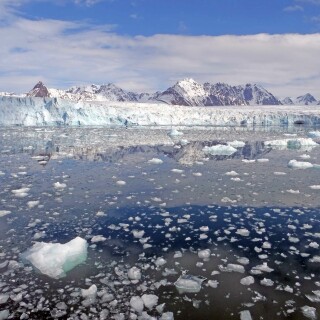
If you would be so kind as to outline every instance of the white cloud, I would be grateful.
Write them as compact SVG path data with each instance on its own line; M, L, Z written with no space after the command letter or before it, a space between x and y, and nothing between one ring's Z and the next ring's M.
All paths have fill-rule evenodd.
M304 11L304 8L302 6L298 5L291 5L293 6L288 6L283 9L284 11L289 12Z
M163 90L176 81L184 77L193 77L200 82L224 82L232 84L241 84L249 82L261 83L272 92L280 96L304 94L307 90L320 99L320 73L318 69L320 52L320 34L298 35L300 34L272 35L265 34L242 36L199 36L161 35L128 37L119 35L113 32L112 26L93 26L83 22L74 22L54 20L30 20L16 16L6 20L7 23L0 26L0 37L2 41L0 48L0 91L12 91L21 92L29 90L38 80L42 80L49 86L64 88L75 84L115 82L126 89L144 91Z

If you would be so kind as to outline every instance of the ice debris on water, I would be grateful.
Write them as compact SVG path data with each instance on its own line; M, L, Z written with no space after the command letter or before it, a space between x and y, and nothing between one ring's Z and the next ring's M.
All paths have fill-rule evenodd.
M228 145L224 145L218 144L219 145L212 146L210 147L206 146L203 148L203 152L206 154L212 155L216 155L229 156L237 152L237 149L233 147Z
M318 319L317 318L316 308L308 306L305 306L301 307L301 310L304 316L309 319L314 320Z
M244 310L240 312L240 320L252 320L251 314L249 310Z
M0 217L3 217L11 213L11 211L7 210L0 210Z
M61 190L66 188L68 186L64 183L56 182L53 184L54 188L59 190L60 189Z
M292 168L301 169L305 169L312 168L313 166L313 164L309 162L305 162L294 160L290 160L288 164L288 167Z
M249 276L242 278L240 281L241 284L247 286L248 286L254 283L255 281L253 277L252 276Z
M183 135L183 132L178 131L178 130L174 128L169 132L169 136L179 136Z
M178 290L180 294L185 293L195 293L200 292L202 284L202 282L206 280L207 279L199 276L195 276L186 274L185 275L181 275L178 279L174 284L175 286Z
M140 280L141 278L141 270L138 268L134 266L135 267L130 268L128 272L128 278L132 280Z
M313 138L320 138L320 131L311 131L308 133L308 137Z
M152 159L148 161L148 163L155 164L162 164L163 162L163 160L156 158L152 158Z
M22 259L29 262L38 270L42 273L52 278L57 279L65 276L67 272L85 261L87 257L87 241L79 237L77 237L72 240L64 244L56 243L37 242L29 249L21 255Z

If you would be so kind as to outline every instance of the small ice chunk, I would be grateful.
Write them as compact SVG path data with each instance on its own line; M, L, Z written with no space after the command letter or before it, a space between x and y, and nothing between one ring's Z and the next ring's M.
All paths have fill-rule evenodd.
M17 189L10 191L17 197L21 197L19 198L25 197L27 196L30 189L31 188L19 188L21 189Z
M120 180L116 182L116 184L121 186L126 185L126 182L121 180Z
M106 238L104 236L100 235L95 235L97 236L93 236L91 239L92 244L93 243L102 242L106 240Z
M231 172L226 172L225 175L232 176L238 176L239 174L235 171L229 171Z
M249 236L250 234L249 230L248 230L245 228L240 228L242 229L237 229L236 234L238 234L245 237Z
M42 273L52 278L57 279L65 276L67 272L85 261L87 257L87 241L79 237L78 237L64 244L54 243L37 242L29 249L21 255L22 259L29 262L38 270Z
M165 312L165 314L164 312L160 318L160 320L174 320L174 314L171 312Z
M305 162L294 160L290 160L288 164L288 167L292 168L301 169L305 169L312 168L313 166L313 164L309 162Z
M132 309L134 309L137 313L141 313L143 311L144 307L144 303L142 299L140 299L142 298L138 296L134 296L132 297L131 297L130 301L130 305Z
M260 283L261 285L268 286L273 286L274 284L274 282L270 279L265 278L261 280Z
M309 186L311 189L316 190L320 190L320 185L313 185Z
M141 270L138 268L134 266L135 267L130 268L128 272L128 278L132 280L140 280L141 278Z
M301 310L304 316L309 319L314 320L316 320L317 319L316 308L308 306L305 306L301 307Z
M87 298L95 298L97 294L97 286L93 284L94 285L92 285L87 289L81 289L81 296L86 299Z
M241 284L247 286L248 286L254 283L255 281L253 277L252 276L249 276L242 278L240 281Z
M191 275L183 275L178 278L178 279L174 284L178 290L180 294L183 293L187 292L190 293L196 293L200 291L201 289L202 282L206 279L205 278Z
M206 249L198 251L198 257L201 259L206 259L210 258L211 253L210 249Z
M53 184L54 188L57 189L63 189L67 187L68 186L64 183L57 182Z
M31 209L39 205L40 202L38 201L28 201L27 204L30 209Z
M228 145L224 145L218 144L219 145L212 146L210 147L206 146L202 149L205 154L216 155L222 155L229 156L237 152L237 149L233 147Z
M320 138L320 131L311 131L308 133L308 137L313 138Z
M236 140L229 142L227 142L228 145L233 147L236 148L241 148L245 146L245 142Z
M148 308L150 310L155 306L157 305L158 301L158 296L157 296L153 294L145 294L141 297L146 308Z
M8 318L10 314L9 310L1 310L0 313L0 320L4 320L8 319Z
M143 237L145 232L143 231L145 230L133 230L132 233L134 237L139 239Z
M156 266L158 267L162 266L168 262L163 258L162 257L158 257L155 262Z
M0 294L0 305L3 304L4 304L8 301L9 297L9 295L5 294Z
M148 163L155 164L161 164L164 162L160 159L156 158L152 158L152 159L148 161Z
M233 272L244 273L245 271L244 267L242 265L234 264L227 264L227 266L225 270L225 271L229 272Z
M0 210L0 217L3 217L11 213L11 211L7 210Z
M179 131L178 130L173 128L169 133L170 136L179 136L183 135L183 133Z
M208 286L212 287L213 288L217 288L219 284L220 283L216 280L208 280Z
M243 310L245 311L241 311L240 314L240 320L252 320L251 314L249 310Z

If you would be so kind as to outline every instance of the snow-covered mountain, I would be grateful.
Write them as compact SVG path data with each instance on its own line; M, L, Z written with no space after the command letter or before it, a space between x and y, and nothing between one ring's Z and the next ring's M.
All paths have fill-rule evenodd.
M306 94L302 96L297 97L295 103L296 104L311 105L315 105L317 104L317 100L309 93Z
M233 106L237 105L241 106L250 105L279 105L283 104L288 105L313 105L320 104L311 94L307 94L294 99L288 97L281 101L261 86L256 84L250 84L233 86L223 83L218 83L214 84L208 83L201 84L190 78L183 79L162 92L151 93L137 93L124 90L112 83L100 85L75 86L65 90L48 88L40 81L36 84L32 90L23 95L16 95L12 93L0 93L0 96L40 97L59 98L76 102L80 101L115 102L163 103L161 104L189 106Z
M213 106L236 105L280 105L281 103L277 98L261 86L254 84L247 84L244 86L231 86L227 84L221 83L214 84L206 83L202 85L191 79L184 79L157 96L155 100L165 102L169 104L177 105L196 106Z
M301 96L296 97L298 98L294 98L286 97L286 98L282 100L282 104L289 105L315 105L320 104L320 101L317 101L314 96L309 93L306 94Z

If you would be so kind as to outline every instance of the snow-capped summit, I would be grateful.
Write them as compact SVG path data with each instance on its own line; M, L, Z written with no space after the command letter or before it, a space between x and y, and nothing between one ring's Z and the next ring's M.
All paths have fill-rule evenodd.
M206 94L202 85L198 83L194 80L190 78L187 78L177 82L175 85L174 85L158 95L155 100L159 101L164 102L168 104L178 105L197 106L203 106L203 98Z
M294 105L294 103L292 99L293 98L287 97L286 98L282 100L282 104L287 105Z
M300 96L296 98L295 104L306 105L315 105L317 104L317 100L309 93L306 94L302 96Z
M222 83L211 84L207 82L203 85L198 83L192 79L185 79L176 83L176 84L157 96L155 100L165 102L169 104L192 106L212 106L235 105L280 105L281 102L261 86L254 84L248 84L244 86L232 86Z
M46 86L40 81L34 86L34 88L26 94L28 95L26 96L33 97L49 97L50 95L50 94Z

